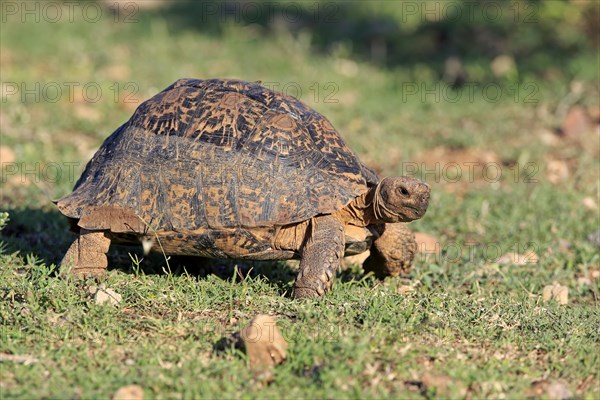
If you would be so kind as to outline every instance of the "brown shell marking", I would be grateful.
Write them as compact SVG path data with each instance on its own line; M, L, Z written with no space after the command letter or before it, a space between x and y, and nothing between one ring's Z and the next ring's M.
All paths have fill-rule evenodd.
M335 212L378 181L376 175L361 163L326 118L312 110L295 98L271 91L257 84L234 80L204 80L182 79L139 106L132 118L108 138L88 164L73 193L57 202L62 213L87 225L85 215L100 208L112 206L130 210L157 230L180 230L265 227L285 225L306 220L316 215Z

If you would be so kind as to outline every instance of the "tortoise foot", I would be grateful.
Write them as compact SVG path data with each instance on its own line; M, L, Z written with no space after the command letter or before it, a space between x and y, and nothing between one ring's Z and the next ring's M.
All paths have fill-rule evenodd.
M414 234L404 223L386 223L384 232L373 243L369 257L365 260L363 267L365 272L373 272L375 276L379 279L401 275L409 275L411 268L411 264L417 252L417 246Z
M335 268L331 263L325 268L325 272L320 275L317 279L304 279L304 275L300 273L297 279L294 291L294 298L314 298L323 296L326 293L332 290L334 285L335 272Z

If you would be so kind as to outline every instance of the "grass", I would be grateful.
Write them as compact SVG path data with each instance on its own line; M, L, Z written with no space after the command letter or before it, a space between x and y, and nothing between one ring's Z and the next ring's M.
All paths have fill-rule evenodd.
M597 65L589 54L581 54L578 71L571 79L534 77L517 85L535 85L534 103L514 93L514 83L498 82L505 91L498 101L492 101L479 89L455 102L443 95L447 89L430 74L409 66L382 68L346 57L343 51L324 54L313 52L307 35L269 34L254 26L225 25L219 35L173 27L162 17L141 15L136 24L115 23L108 14L94 24L77 17L74 22L47 23L11 18L1 25L0 63L4 93L1 111L1 145L14 156L15 162L2 161L2 209L9 212L0 259L0 354L26 356L25 362L0 362L0 393L3 398L109 398L120 386L137 383L149 398L325 398L537 397L536 381L561 382L575 397L591 399L600 396L599 372L600 310L598 306L600 255L588 236L598 229L598 210L583 204L587 197L598 203L598 138L591 132L568 138L554 133L565 116L557 112L562 101L570 98L572 81L581 81L585 89L575 95L577 103L591 110L598 107ZM137 103L125 101L130 94L140 102L181 77L233 77L279 83L279 88L302 88L300 98L328 117L363 160L384 175L400 174L411 168L433 185L432 203L424 219L410 224L415 230L435 236L443 248L441 255L418 255L411 277L378 281L353 264L338 274L335 291L320 301L296 302L289 297L295 272L285 264L240 265L240 273L220 264L217 274L207 274L185 261L165 274L166 265L160 256L142 258L141 249L113 249L106 285L124 297L118 306L96 305L88 288L99 283L56 278L55 267L72 239L67 224L49 201L67 194L100 142L131 115ZM232 344L232 336L259 313L274 315L290 346L287 361L275 369L272 383L265 385L252 378L245 354ZM569 288L569 305L542 301L542 289L555 281ZM521 265L500 265L495 260L504 253L535 251L540 261ZM495 164L503 177L488 180L478 166L470 176L464 162ZM435 88L440 97L407 94L407 83ZM89 101L93 94L78 89L87 85L103 92L97 101ZM33 89L39 83L39 95L22 96L21 84ZM457 179L447 167L455 162L464 174ZM556 163L567 170L556 178L551 174ZM50 91L57 84L63 90L56 102ZM16 95L6 94L8 82L20 88ZM72 98L66 94L69 81L76 84Z

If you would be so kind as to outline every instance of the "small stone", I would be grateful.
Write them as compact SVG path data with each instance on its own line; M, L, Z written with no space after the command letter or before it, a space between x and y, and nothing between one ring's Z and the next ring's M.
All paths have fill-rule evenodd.
M543 379L532 383L531 388L529 392L529 397L545 397L551 400L567 400L573 398L572 394L565 383L561 381L551 381Z
M568 165L564 160L556 159L554 160L549 160L546 166L546 170L545 175L548 181L553 184L558 184L565 181L570 177L570 173Z
M426 254L439 254L441 251L441 246L439 240L435 237L431 235L423 233L417 232L415 234L415 240L417 243L417 249L419 253Z
M538 262L539 258L537 254L532 251L530 251L523 254L518 253L514 252L507 253L498 258L496 262L500 265L508 265L523 266L529 264L534 264Z
M555 282L553 285L549 285L544 287L542 296L545 303L553 299L559 303L559 304L564 305L568 304L568 291L569 293L568 287L559 284Z
M560 238L558 241L558 247L561 252L567 252L571 249L572 245L568 240Z
M554 400L567 400L572 398L573 396L571 392L565 384L561 382L557 381L552 381L549 385L546 390L549 399Z
M28 365L36 363L40 360L30 355L19 355L4 353L0 353L0 363L12 363Z
M492 61L491 66L492 71L496 77L502 77L508 75L516 70L516 65L513 57L508 55L499 55Z
M542 143L548 146L555 146L560 144L561 142L560 138L552 131L548 129L544 129L538 132L538 134Z
M12 163L15 161L16 157L14 151L10 148L6 146L0 146L0 164L5 164Z
M122 296L113 290L109 288L104 288L100 287L95 294L94 298L96 304L102 304L107 303L111 305L117 305L121 302Z
M408 285L401 285L396 290L398 294L400 294L404 295L413 291L414 291L414 288L412 286Z
M588 115L585 109L581 106L573 106L568 112L563 122L562 131L565 136L570 137L574 137L583 135L592 132L592 124Z
M599 230L592 233L587 236L587 240L593 245L598 248L600 248L600 230Z
M286 358L286 352L288 345L276 325L276 321L271 317L267 315L258 315L250 321L250 324L239 333L242 339L249 359L250 369L256 373L262 373L283 362Z
M582 201L583 206L587 209L591 211L595 211L598 210L598 205L593 197L589 196L587 197L585 197Z
M592 281L590 278L586 277L579 277L578 279L577 277L577 282L578 286L582 287L585 286L590 286L592 285Z
M599 123L600 123L600 105L598 104L590 104L587 108L587 112L590 117L594 122Z
M467 393L467 389L462 382L455 380L449 376L437 373L425 372L422 376L420 381L426 390L435 389L436 397L449 398L464 398Z
M421 378L422 383L428 388L433 388L439 391L445 391L452 382L452 379L448 376L436 374L431 373L427 372Z
M131 385L127 385L120 388L115 392L112 398L114 400L144 400L144 393L143 388L138 385L132 384Z

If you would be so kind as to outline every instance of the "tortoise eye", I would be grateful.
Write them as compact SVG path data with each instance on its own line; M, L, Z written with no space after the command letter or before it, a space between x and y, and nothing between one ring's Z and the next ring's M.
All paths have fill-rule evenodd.
M401 186L396 190L398 194L404 197L408 197L410 193L409 193L408 189L404 186Z

